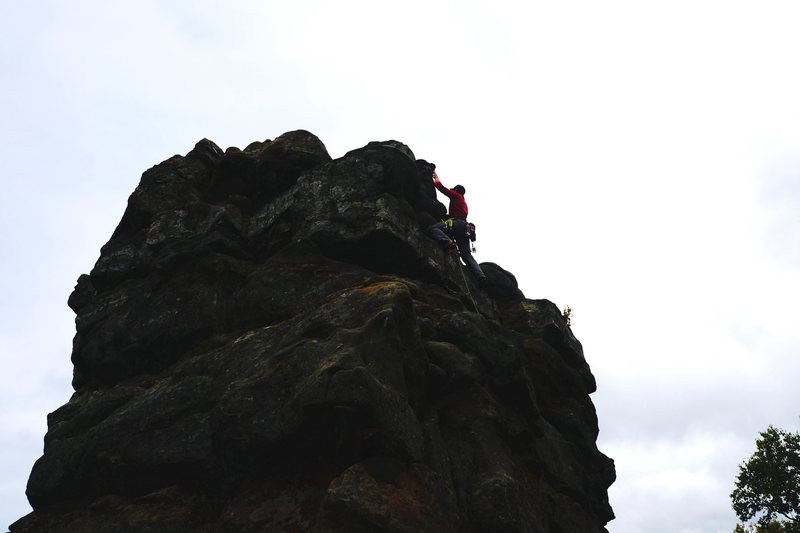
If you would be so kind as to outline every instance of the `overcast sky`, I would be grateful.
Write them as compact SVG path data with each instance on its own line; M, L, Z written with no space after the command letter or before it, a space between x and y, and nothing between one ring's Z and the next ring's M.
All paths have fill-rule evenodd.
M576 2L362 1L44 1L0 2L0 180L0 290L0 447L0 528L31 511L23 493L32 464L41 454L47 414L69 400L74 316L65 303L79 275L90 270L118 222L143 171L176 153L185 154L204 136L226 149L305 128L320 137L334 158L374 140L396 139L409 145L418 158L434 161L445 185L464 184L479 236L477 260L495 262L515 274L526 296L574 308L574 329L599 384L593 398L600 421L599 449L616 460L618 479L609 492L617 518L607 526L612 533L729 533L737 522L729 501L738 465L754 451L758 432L770 425L800 431L800 67L800 5L795 1L594 1Z

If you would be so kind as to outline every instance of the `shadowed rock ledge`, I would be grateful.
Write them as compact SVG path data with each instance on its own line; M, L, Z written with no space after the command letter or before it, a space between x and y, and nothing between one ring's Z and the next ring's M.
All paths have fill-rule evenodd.
M68 304L77 314L73 353L75 395L49 416L44 452L33 468L26 493L35 511L10 526L11 532L422 532L601 532L613 517L606 491L615 478L613 461L597 450L597 414L589 397L596 385L579 344L552 302L524 299L512 274L491 263L481 264L490 281L481 290L465 277L457 260L446 255L420 231L444 208L436 199L427 163L398 141L374 142L333 161L319 138L297 130L271 140L224 152L205 139L185 156L175 156L145 171L119 224L90 274L81 276Z

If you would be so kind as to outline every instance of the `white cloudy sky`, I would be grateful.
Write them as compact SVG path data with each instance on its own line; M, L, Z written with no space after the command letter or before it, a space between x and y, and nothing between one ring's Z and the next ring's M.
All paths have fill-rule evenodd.
M600 387L593 397L601 422L600 448L616 460L618 479L609 492L618 518L608 525L612 533L731 532L736 522L728 498L739 463L753 452L756 435L769 424L800 430L800 333L797 304L800 299L800 4L794 1L445 1L138 1L0 2L0 180L0 290L0 447L0 528L30 511L23 490L33 461L40 455L47 414L70 398L72 315L65 302L79 274L90 270L144 170L208 136L222 147L245 145L302 127L320 136L334 158L374 140L403 140L419 157L435 161L445 184L464 183L480 236L478 260L496 262L516 275L526 296L573 307L575 329Z

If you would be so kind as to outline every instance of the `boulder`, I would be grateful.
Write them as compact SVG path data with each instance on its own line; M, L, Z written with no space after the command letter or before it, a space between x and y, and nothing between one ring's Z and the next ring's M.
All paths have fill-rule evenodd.
M589 395L597 387L580 345L553 303L525 298L511 273L492 263L482 263L488 281L480 288L464 275L464 266L426 237L422 229L444 212L429 179L433 166L398 141L374 142L332 161L321 141L307 131L298 131L224 151L204 138L185 156L175 156L145 172L118 225L91 272L80 276L68 303L77 315L72 355L75 395L49 416L44 452L34 465L26 491L34 511L10 526L11 533L42 532L260 531L371 532L602 532L613 517L606 490L614 480L614 463L596 448L598 421Z

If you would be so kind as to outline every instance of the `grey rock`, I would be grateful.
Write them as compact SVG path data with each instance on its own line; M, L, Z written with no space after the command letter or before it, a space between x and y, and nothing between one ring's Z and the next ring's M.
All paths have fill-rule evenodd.
M81 275L68 303L76 313L73 397L49 416L44 453L33 467L26 493L35 511L10 526L11 532L344 531L600 532L613 516L606 491L615 477L613 461L597 450L598 421L589 395L597 387L580 345L551 301L525 299L513 275L494 263L483 263L488 282L480 289L463 274L463 266L426 237L422 230L444 212L429 179L433 166L397 141L373 142L332 161L320 139L302 130L224 151L204 138L185 156L175 156L145 172L113 234L90 274Z

